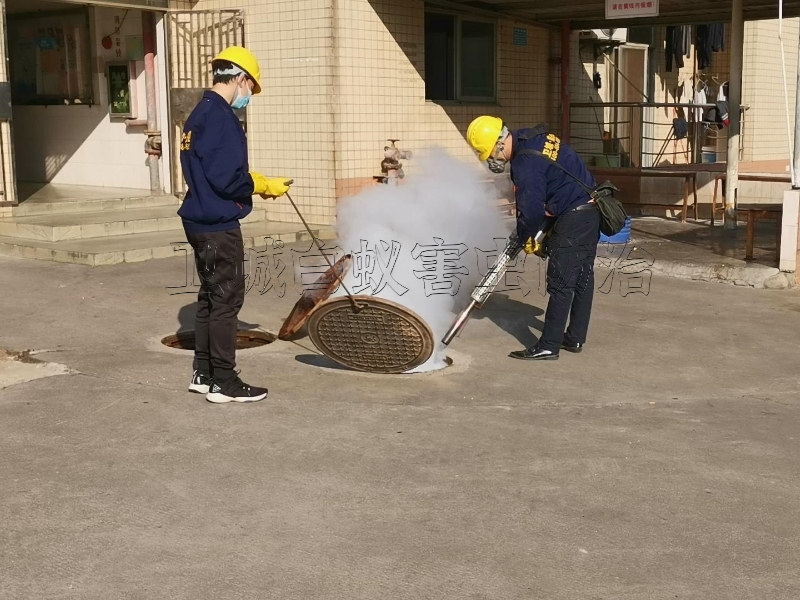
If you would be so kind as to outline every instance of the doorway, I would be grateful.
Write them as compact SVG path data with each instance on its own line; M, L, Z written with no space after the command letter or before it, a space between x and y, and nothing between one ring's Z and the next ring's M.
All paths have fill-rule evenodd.
M166 48L162 15L116 5L84 4L53 0L4 0L6 27L3 41L7 49L9 69L5 79L9 88L12 117L7 140L0 137L0 150L10 157L13 169L11 180L19 191L16 200L22 202L44 186L88 186L130 191L127 195L151 194L151 173L146 163L147 102L144 15L154 14L157 30L152 46ZM166 57L157 51L154 73L158 130L166 123ZM161 182L168 182L168 169L161 160Z

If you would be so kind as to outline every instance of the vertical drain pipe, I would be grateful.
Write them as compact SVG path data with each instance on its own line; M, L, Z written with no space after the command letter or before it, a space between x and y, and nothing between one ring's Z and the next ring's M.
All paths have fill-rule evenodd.
M154 14L150 11L142 11L143 38L145 73L147 123L145 149L150 175L150 188L152 192L162 192L160 180L159 161L161 154L162 142L161 133L158 129L157 117L155 69L155 31Z

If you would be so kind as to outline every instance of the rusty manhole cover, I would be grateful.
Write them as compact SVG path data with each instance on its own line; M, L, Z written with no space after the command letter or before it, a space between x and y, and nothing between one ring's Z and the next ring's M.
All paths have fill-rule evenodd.
M268 332L252 330L237 330L236 349L241 350L259 347L275 342L276 336ZM184 331L164 337L160 342L164 345L171 348L183 350L195 350L195 338L194 331Z
M353 296L360 308L357 312L348 297L341 297L319 304L309 317L307 326L310 338L321 352L336 362L356 370L377 373L402 373L420 366L430 358L435 345L431 329L420 317L405 307L387 300L366 296Z
M333 266L320 276L302 295L283 324L278 334L278 338L282 340L288 340L298 333L306 323L309 315L317 305L329 298L338 288L341 280L349 270L352 264L352 255L347 254L335 262Z

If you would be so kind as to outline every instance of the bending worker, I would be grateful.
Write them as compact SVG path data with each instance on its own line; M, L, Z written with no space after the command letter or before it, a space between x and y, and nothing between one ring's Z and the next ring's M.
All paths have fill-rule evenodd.
M574 150L542 126L510 132L499 117L479 116L469 126L466 139L493 173L502 173L510 162L511 178L516 190L517 232L520 240L527 240L525 252L538 252L533 239L539 231L550 228L545 250L549 257L547 272L547 290L549 297L542 334L535 346L510 353L513 358L531 360L558 360L560 348L575 353L582 351L587 336L594 290L594 264L599 238L600 216L596 205L587 191L580 186L573 176L593 189L597 183Z
M233 109L245 109L253 95L260 93L260 68L254 55L245 48L233 46L224 50L212 61L213 85L204 95L187 120L182 137L180 159L188 190L179 210L186 236L194 251L195 263L201 283L197 301L193 373L189 391L205 394L208 401L217 403L258 401L267 397L267 389L248 385L238 377L235 358L238 318L245 297L244 248L239 221L251 212L253 205L252 196L279 197L289 190L290 180L283 178L270 179L259 173L249 171L247 142L244 130Z

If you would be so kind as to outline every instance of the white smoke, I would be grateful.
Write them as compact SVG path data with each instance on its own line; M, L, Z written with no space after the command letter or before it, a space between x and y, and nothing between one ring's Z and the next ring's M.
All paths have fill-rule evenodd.
M450 156L444 150L435 149L414 158L418 173L405 179L399 186L381 185L370 188L357 196L343 200L339 206L337 220L340 248L354 255L354 264L343 282L352 293L360 292L401 304L421 317L433 331L436 347L431 358L414 371L427 371L446 367L445 347L440 342L458 312L464 308L474 287L495 257L485 253L496 248L495 238L507 238L511 225L498 208L497 191L477 169ZM377 264L368 264L368 256L375 257ZM371 279L366 276L371 267L375 267ZM335 295L346 294L341 286Z

